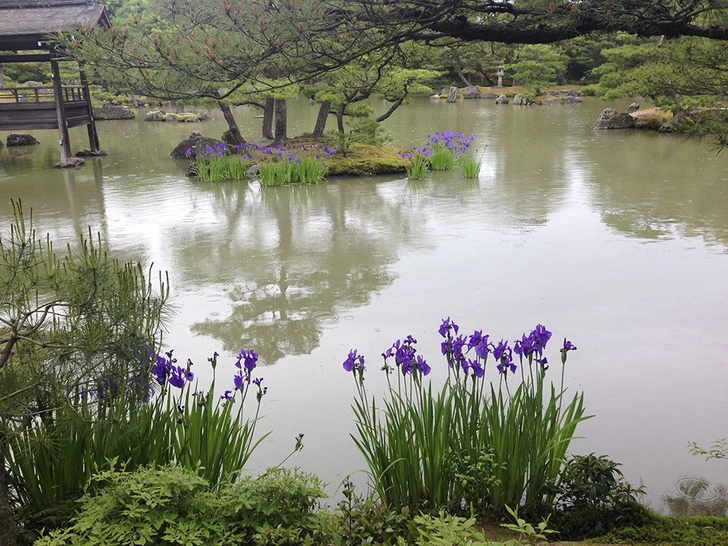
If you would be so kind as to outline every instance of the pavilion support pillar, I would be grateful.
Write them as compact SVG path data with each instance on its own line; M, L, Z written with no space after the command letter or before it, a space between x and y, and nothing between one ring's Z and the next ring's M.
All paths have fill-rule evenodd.
M95 122L93 115L93 108L91 102L91 97L89 89L88 82L85 72L82 68L80 71L80 78L83 89L83 91L87 105L90 122L87 126L90 150L94 153L100 153L100 146L98 134L96 129Z
M60 165L67 165L72 155L70 145L68 130L63 102L63 93L59 66L57 60L51 60L51 66L53 78L54 95L59 132L61 155Z

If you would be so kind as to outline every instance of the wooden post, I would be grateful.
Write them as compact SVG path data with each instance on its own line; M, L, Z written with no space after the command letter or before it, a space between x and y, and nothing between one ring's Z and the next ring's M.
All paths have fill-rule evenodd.
M60 164L65 166L72 155L70 146L68 129L66 121L65 112L63 102L63 96L61 80L58 61L51 59L51 64L53 79L54 94L60 139L61 157Z
M89 141L89 145L92 152L96 153L100 152L100 146L98 134L95 125L88 82L85 71L81 69L80 72L80 77L84 95L87 105L90 122L87 126Z

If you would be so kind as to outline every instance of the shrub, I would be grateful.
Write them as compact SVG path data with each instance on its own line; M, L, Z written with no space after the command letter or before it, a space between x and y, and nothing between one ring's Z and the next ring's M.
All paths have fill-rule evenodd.
M553 522L563 538L570 539L581 539L602 535L614 527L642 524L649 520L646 509L638 503L638 497L644 493L643 487L633 488L625 481L617 463L604 456L597 457L593 453L585 456L578 455L572 456L563 469L557 489L556 500L556 511Z
M313 510L324 495L316 478L296 471L273 469L256 478L247 478L235 483L226 483L216 488L193 471L175 465L161 468L141 468L132 473L114 468L95 475L96 492L83 497L74 523L69 528L52 532L35 543L39 546L155 544L161 546L176 544L193 546L250 544L255 540L259 543L272 543L265 537L276 536L298 537L294 540L276 541L275 544L302 544L316 532L317 520Z

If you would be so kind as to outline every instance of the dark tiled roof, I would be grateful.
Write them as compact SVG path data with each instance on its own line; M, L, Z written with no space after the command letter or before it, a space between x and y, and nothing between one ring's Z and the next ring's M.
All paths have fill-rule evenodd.
M108 25L108 19L104 6L90 1L78 0L0 0L0 50L39 49L38 42L45 39L49 35L68 27L78 29L81 22L86 28L91 28L99 24Z

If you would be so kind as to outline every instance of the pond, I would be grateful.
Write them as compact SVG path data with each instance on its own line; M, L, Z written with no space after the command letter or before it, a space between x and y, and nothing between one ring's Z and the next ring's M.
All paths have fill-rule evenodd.
M365 467L351 440L354 384L341 365L351 347L373 361L369 374L372 389L382 384L377 372L380 355L394 340L412 334L433 367L435 382L446 375L437 332L441 319L450 316L466 330L482 329L496 339L512 340L541 322L553 332L556 346L566 336L579 347L567 363L566 378L570 391L584 390L587 412L596 416L579 427L572 452L604 454L622 463L625 476L634 485L645 484L651 507L662 509L662 497L682 475L699 475L715 483L728 481L727 463L690 456L688 441L706 445L727 435L728 335L728 155L718 155L707 144L641 131L591 131L591 125L605 106L626 107L589 99L580 105L530 107L498 106L491 101L467 101L455 104L418 97L384 124L395 145L406 148L424 145L427 133L448 129L473 133L484 163L478 180L464 180L457 172L432 174L416 183L399 176L331 179L317 186L262 188L255 182L206 184L185 177L185 164L167 159L171 149L194 129L217 138L225 128L222 117L196 125L135 121L99 122L101 145L112 154L73 171L51 169L59 154L55 131L36 131L41 145L29 150L0 152L0 225L9 226L12 214L9 198L20 198L33 213L36 228L59 244L89 230L100 233L114 255L169 271L174 310L164 342L181 360L192 359L199 377L210 378L205 361L215 350L221 354L220 381L228 381L239 348L254 348L268 366L260 370L270 390L264 399L262 429L273 431L253 458L252 471L277 463L289 453L299 432L305 433L305 448L288 462L322 476L332 494L346 475ZM289 103L290 135L312 130L317 108L304 100ZM235 111L246 138L260 134L257 112L243 106ZM73 150L88 147L83 130L72 130ZM546 351L552 362L558 362L557 346Z

